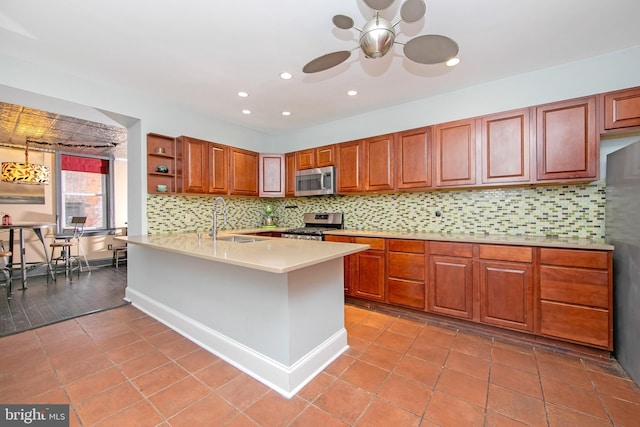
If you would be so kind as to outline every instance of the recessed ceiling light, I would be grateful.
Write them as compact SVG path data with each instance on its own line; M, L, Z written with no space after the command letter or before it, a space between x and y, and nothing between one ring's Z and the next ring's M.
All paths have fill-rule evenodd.
M285 80L287 80L292 79L293 75L287 72L282 72L280 75L281 78Z
M242 112L243 114L247 115L251 114L251 110L245 109L243 109Z
M291 112L287 111L283 111L282 114L284 116L290 116L291 114Z
M359 93L355 90L349 90L347 93L347 95L352 96L354 96L358 94Z
M243 91L239 91L241 92L238 92L238 96L243 98L248 97L248 93Z
M446 66L452 67L460 63L460 59L456 57L449 59L446 63L445 62Z

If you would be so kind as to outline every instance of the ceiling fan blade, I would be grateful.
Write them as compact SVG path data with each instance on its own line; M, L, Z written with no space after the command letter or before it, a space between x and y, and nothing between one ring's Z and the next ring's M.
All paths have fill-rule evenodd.
M401 6L400 11L400 15L403 20L410 23L415 22L419 20L425 15L426 9L426 5L424 0L406 0Z
M387 8L392 4L394 0L364 0L365 4L372 9L377 10L383 10Z
M404 53L408 59L421 64L436 64L444 62L456 56L459 50L458 44L448 37L440 35L422 35L409 40L404 46Z
M311 61L304 66L302 70L305 73L314 73L326 70L333 67L338 65L343 62L347 60L352 53L349 51L337 51L319 57Z
M348 16L339 14L340 15L335 15L332 19L333 22L336 27L342 29L350 29L353 27L354 23L353 19Z

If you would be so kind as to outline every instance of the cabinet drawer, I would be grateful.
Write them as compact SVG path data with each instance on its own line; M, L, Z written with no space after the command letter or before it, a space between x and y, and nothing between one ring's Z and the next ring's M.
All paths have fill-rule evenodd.
M545 335L575 341L605 348L609 348L609 314L607 310L591 308L547 301L541 301L541 321L540 332Z
M389 279L388 284L388 299L389 303L396 304L421 309L425 309L425 286L424 282L411 281L396 279Z
M393 239L389 239L388 242L388 247L389 251L400 252L415 253L424 254L425 250L425 242L421 240L409 240Z
M385 239L381 238L359 237L355 237L354 239L354 243L361 244L366 244L370 245L370 250L384 250L385 248Z
M350 243L352 242L350 236L343 236L329 235L325 235L325 241L336 242Z
M466 257L471 258L473 253L473 245L465 243L435 242L430 242L430 254L446 255L451 256Z
M540 268L540 295L542 299L584 305L594 307L600 307L606 309L609 307L609 279L607 271L601 271L573 268L542 266Z
M418 254L398 253L388 252L388 275L391 277L408 279L421 281L425 281L425 259L423 254Z
M576 267L607 269L608 267L608 252L600 251L577 250L563 249L558 249L542 248L540 252L540 264Z
M496 245L479 245L479 257L483 259L487 259L518 262L531 263L533 258L533 250L529 247L514 246Z

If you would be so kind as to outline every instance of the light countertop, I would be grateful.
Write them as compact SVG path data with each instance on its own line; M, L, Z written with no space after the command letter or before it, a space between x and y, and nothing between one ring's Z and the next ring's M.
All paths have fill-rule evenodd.
M214 241L207 233L203 233L200 241L196 233L183 233L179 234L160 234L140 236L125 236L116 238L130 244L168 251L212 261L220 262L273 273L285 273L348 255L368 249L370 245L288 239L264 237L259 237L257 241L248 243L239 243L220 240ZM228 232L219 232L219 238L235 235L240 235L254 233L258 231L282 231L263 228L238 230L234 233Z
M471 243L547 247L574 249L595 250L614 250L613 246L601 240L578 238L537 236L524 236L472 234L412 232L378 231L346 229L331 231L324 234L335 235L357 236L385 238L438 241Z

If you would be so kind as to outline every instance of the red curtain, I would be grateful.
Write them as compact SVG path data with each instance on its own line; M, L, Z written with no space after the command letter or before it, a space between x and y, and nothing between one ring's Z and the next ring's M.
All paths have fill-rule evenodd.
M106 174L109 172L109 164L108 160L93 158L65 155L61 155L61 170Z

